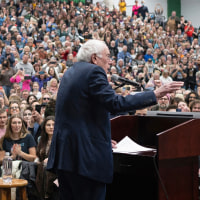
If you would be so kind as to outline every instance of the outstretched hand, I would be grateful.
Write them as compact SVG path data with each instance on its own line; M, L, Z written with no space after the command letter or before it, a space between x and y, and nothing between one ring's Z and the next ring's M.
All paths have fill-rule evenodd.
M156 97L159 98L163 97L164 96L168 93L171 93L177 90L178 90L183 86L184 82L178 81L174 81L163 85L155 90L154 91Z

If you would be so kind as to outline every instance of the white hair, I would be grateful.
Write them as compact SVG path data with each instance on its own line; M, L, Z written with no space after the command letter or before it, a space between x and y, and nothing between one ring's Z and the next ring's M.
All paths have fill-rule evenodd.
M106 46L105 42L104 42L100 40L89 40L84 44L82 45L77 54L77 60L78 62L82 61L83 62L91 62L91 56L94 54L98 55L99 57L103 56L101 55L104 50L105 50Z

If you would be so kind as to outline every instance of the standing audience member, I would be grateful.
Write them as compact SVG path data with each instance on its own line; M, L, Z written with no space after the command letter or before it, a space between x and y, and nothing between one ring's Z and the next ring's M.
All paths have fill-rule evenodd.
M138 10L138 16L143 18L141 19L144 20L149 12L148 8L149 7L145 6L145 1L143 0L141 1L141 5L139 9Z
M125 0L120 0L118 6L119 4L119 9L123 16L126 16L126 4Z
M132 6L132 18L135 14L135 16L138 16L138 10L140 7L138 4L138 0L135 0L135 5Z

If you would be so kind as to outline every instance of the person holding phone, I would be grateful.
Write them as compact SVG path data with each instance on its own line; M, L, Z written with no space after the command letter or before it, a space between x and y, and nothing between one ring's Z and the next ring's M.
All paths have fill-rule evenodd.
M10 94L10 91L12 86L12 82L10 82L10 78L15 74L15 70L11 67L10 68L10 63L8 59L5 59L2 63L2 68L0 72L0 86L2 86L4 90L7 97L9 98Z
M48 81L50 81L52 77L50 76L49 75L46 71L42 70L37 73L39 74L32 77L32 82L37 82L39 85L39 90L41 93L41 89L45 87Z
M31 90L30 86L31 80L31 76L25 75L24 72L23 68L20 68L17 72L17 73L13 75L10 79L10 82L15 83L19 83L20 85L21 91L26 90L30 91Z

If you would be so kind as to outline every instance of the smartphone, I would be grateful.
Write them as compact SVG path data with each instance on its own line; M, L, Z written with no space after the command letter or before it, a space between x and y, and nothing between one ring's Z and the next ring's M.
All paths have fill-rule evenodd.
M43 89L46 89L47 87L47 82L44 82L43 85Z
M177 108L176 111L177 112L181 112L181 109Z
M31 76L24 76L24 80L28 80L31 79Z
M35 105L35 109L40 115L41 109L41 107L43 106L39 105Z

